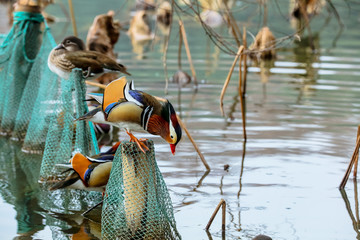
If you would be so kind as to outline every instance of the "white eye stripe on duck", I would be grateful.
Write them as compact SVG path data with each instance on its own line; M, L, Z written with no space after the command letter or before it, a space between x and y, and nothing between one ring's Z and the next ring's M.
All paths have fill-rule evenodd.
M132 102L139 106L143 106L143 104L141 103L133 97L131 95L129 92L131 89L130 85L132 84L126 83L124 90L124 95L126 100L130 102Z
M174 139L176 135L176 132L171 119L171 113L170 102L168 106L169 110L169 130L171 139Z
M149 120L151 115L153 111L153 107L149 106L147 106L143 111L142 113L141 124L145 131L146 130L147 132L148 124Z
M133 79L130 83L130 90L135 90L134 82Z

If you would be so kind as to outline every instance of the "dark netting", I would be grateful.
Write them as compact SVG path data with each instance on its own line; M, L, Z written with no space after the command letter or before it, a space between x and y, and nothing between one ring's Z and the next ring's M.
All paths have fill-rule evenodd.
M47 62L49 53L56 44L46 23L44 25L44 18L40 13L14 12L14 23L12 29L6 37L0 39L2 43L0 47L0 89L4 95L0 99L0 130L3 135L12 135L12 139L19 140L24 140L23 146L23 150L27 152L43 153L44 148L49 129L49 125L56 116L62 121L61 109L64 99L70 100L77 94L84 99L83 95L86 91L83 82L82 77L79 77L77 82L67 84L55 74L48 69ZM89 135L89 128L86 123L79 123L77 134ZM77 145L85 147L90 142L85 138L76 137ZM83 113L83 105L87 108L85 104L75 105L73 111L66 114L74 114L74 110ZM78 85L74 94L75 84L80 84ZM97 144L93 141L92 145Z
M101 201L101 193L76 190L62 190L48 191L49 182L57 180L62 169L57 168L56 164L67 163L76 151L88 156L99 153L93 126L86 121L73 121L88 111L85 99L86 88L81 70L77 69L71 73L69 80L61 79L47 68L47 56L56 44L43 18L40 13L14 12L14 24L8 35L0 37L0 89L3 95L0 99L0 132L5 135L11 135L12 139L21 140L16 146L24 151L15 150L8 142L0 140L0 159L1 157L0 178L1 194L6 201L12 204L16 201L37 202L39 209L45 209L46 224L52 229L54 239L69 239L63 230L71 227L68 221L59 219L60 214L67 215L82 212ZM145 154L140 151L135 143L124 142L117 151L106 192L102 212L102 227L101 234L103 239L181 239L176 227L171 200L166 186L155 160L153 141L147 141L150 150ZM17 209L19 222L23 222L24 229L18 232L26 232L26 220L37 221L38 216L26 212L26 203L24 209ZM40 189L37 183L38 178L43 183ZM43 156L27 153L43 153ZM17 192L24 192L24 195L17 195ZM14 160L6 161L9 157ZM19 188L26 191L17 191ZM43 226L40 220L39 227Z
M53 103L52 112L48 117L50 124L46 139L46 143L40 171L40 179L45 182L56 179L62 170L56 167L56 164L68 162L74 152L77 151L89 156L97 153L96 139L93 138L94 134L91 134L89 124L85 121L81 121L75 122L74 120L88 111L85 100L85 88L81 70L74 70L69 79L60 81L61 89L58 90L61 93L59 99ZM61 213L69 213L72 211L79 211L84 210L100 201L101 201L101 193L71 190L64 190L48 191L49 184L45 184L43 190L40 194L40 205L45 209L52 212Z
M61 163L67 163L72 156L73 151L80 152L85 155L90 156L98 153L97 142L96 143L95 133L90 130L89 122L85 121L73 121L77 118L83 115L88 111L85 99L85 84L83 79L81 70L74 70L68 80L62 80L60 83L61 87L60 91L61 95L52 109L53 113L49 118L50 124L46 139L46 143L40 173L40 177L44 179L52 178L58 174L60 170L54 165Z
M146 143L150 150L145 154L140 151L136 143L125 142L121 144L116 153L104 199L102 214L102 239L122 239L126 240L133 239L181 239L176 227L171 200L165 183L157 165L155 158L153 142L150 140Z
M60 97L53 108L54 114L51 114L49 130L46 139L46 143L40 171L40 179L44 182L50 182L57 179L62 170L55 166L57 164L68 163L74 152L80 152L85 155L90 156L98 153L97 144L95 134L91 132L88 121L73 121L87 112L87 106L85 100L85 85L81 70L76 69L72 73L69 79L61 81ZM85 210L89 207L101 201L101 194L96 192L92 192L72 190L64 190L48 191L45 189L44 190L40 199L42 207L53 212L67 213L71 211L76 211ZM50 185L45 184L44 188L47 188Z
M0 129L3 134L10 134L13 130L19 106L27 81L29 75L41 45L41 38L42 34L41 29L41 24L44 20L41 14L37 13L18 12L14 12L14 23L12 28L0 47L0 89L3 95L0 100Z
M52 112L48 110L54 108L54 103L59 97L59 81L60 81L56 75L50 71L47 65L47 59L49 53L55 44L55 42L50 33L50 29L46 28L42 40L41 48L35 59L27 78L25 87L22 93L22 96L14 123L14 127L12 135L14 139L24 139L26 134L29 136L28 137L26 144L30 138L32 144L28 145L25 145L25 149L42 151L44 147L44 141L48 127L48 122L44 121L49 118L49 116ZM29 123L32 122L30 130L27 134L28 129ZM42 131L40 134L36 131L37 131L40 126ZM35 124L37 127L33 128ZM34 146L35 141L37 144Z

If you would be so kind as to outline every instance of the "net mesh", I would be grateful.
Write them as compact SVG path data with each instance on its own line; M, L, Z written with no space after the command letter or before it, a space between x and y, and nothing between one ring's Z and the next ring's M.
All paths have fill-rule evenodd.
M37 151L43 150L45 137L44 134L47 131L48 123L41 121L46 119L51 112L44 110L44 104L46 108L54 107L53 101L59 97L58 89L59 89L58 77L50 71L47 65L47 57L55 43L48 28L46 28L42 40L42 44L33 64L31 70L28 74L25 87L22 93L22 96L14 123L14 129L12 134L13 138L19 139L25 139L29 124L32 122L28 138L24 147L30 150ZM38 127L42 127L42 134L35 134L34 127L34 122ZM37 142L42 143L38 146L30 147L35 144L29 145L29 137L33 143Z
M22 12L14 12L14 24L8 35L0 37L0 90L3 95L0 99L0 132L4 135L10 135L14 139L24 141L16 145L21 145L24 152L18 151L14 161L4 161L0 168L0 172L4 172L3 176L14 178L18 175L15 169L28 169L25 174L27 180L0 178L1 194L5 200L12 203L25 197L15 198L12 188L18 184L8 184L17 181L21 183L32 182L23 188L30 188L38 200L39 207L52 213L67 214L76 211L83 211L101 201L101 193L75 190L65 190L47 191L49 184L45 184L39 190L36 179L51 180L59 176L61 169L56 168L56 164L68 162L74 152L80 152L85 155L90 156L98 153L98 148L92 124L85 121L73 121L88 111L85 99L86 90L81 70L75 69L71 74L69 80L61 79L47 68L48 54L56 44L50 32L41 14ZM153 141L147 141L150 150L145 154L141 153L136 144L127 142L122 144L117 151L103 204L102 217L102 239L181 239L176 227L171 200L164 181L155 160ZM69 228L68 223L46 214L47 223L52 230L54 239L68 239L65 233L59 230ZM10 153L14 153L14 149L0 141L0 148L5 147L5 151L0 151L1 158L6 160ZM38 155L27 153L43 153L42 158ZM26 219L26 214L18 217ZM8 174L9 169L15 174Z
M68 80L62 80L60 83L61 87L60 92L60 97L57 101L53 109L53 113L49 118L50 124L46 140L45 151L44 149L42 164L40 173L40 177L47 178L55 176L59 172L55 165L59 163L67 163L71 157L74 151L80 152L85 155L90 156L98 153L96 140L92 137L96 135L91 133L88 121L73 121L77 118L83 115L87 112L87 106L85 101L85 90L84 81L82 75L82 71L77 69L73 71Z
M104 199L102 214L102 239L171 239L181 239L176 227L171 200L165 183L157 165L155 159L153 142L150 140L146 143L150 150L145 154L141 152L135 143L123 142L119 147L115 156L111 172Z
M1 38L2 43L0 47L0 86L3 96L0 100L0 130L3 135L11 135L13 140L24 140L23 147L23 151L34 153L42 153L44 148L49 129L49 124L60 114L59 110L64 110L63 104L65 98L69 102L71 98L82 97L81 102L84 98L82 94L86 91L81 75L74 82L66 83L50 70L47 65L47 59L50 52L56 44L46 23L42 15L38 13L18 12L14 12L14 23L12 29L5 38ZM85 123L79 123L77 135L81 134L88 135L90 130L95 138L93 128ZM87 109L86 104L73 104L75 111L80 114L84 112L83 108ZM78 147L84 146L89 143L86 138L80 138L79 135L76 139ZM66 109L65 115L75 114L73 110ZM96 148L97 144L94 137L92 145Z
M90 156L99 153L94 143L95 139L95 133L91 133L88 121L73 121L87 112L87 106L85 100L85 87L81 69L75 69L71 74L69 80L62 80L60 83L61 87L60 91L61 95L57 101L53 109L54 113L50 119L50 125L46 139L46 143L40 171L40 178L45 182L57 179L62 169L57 168L55 164L68 163L74 152L80 152L85 155ZM53 212L67 213L67 212L84 210L100 201L102 193L72 190L65 190L47 191L43 190L41 199L42 206L46 209ZM44 187L49 187L46 183Z
M0 101L0 129L3 134L9 134L13 130L16 117L26 83L33 64L41 44L41 24L44 20L41 14L20 12L14 12L14 24L11 30L2 44L0 48L0 77L1 81L0 85L0 89L3 95Z

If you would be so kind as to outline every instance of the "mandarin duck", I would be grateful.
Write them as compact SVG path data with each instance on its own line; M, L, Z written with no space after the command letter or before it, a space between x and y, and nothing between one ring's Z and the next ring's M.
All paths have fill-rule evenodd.
M75 121L82 120L86 119L88 115L92 116L93 118L91 121L93 122L94 126L95 133L100 134L107 134L112 132L113 130L113 125L105 121L104 113L101 111L102 107L101 105L95 105L97 106L92 105L90 106L88 106L89 112L75 120Z
M73 172L63 180L53 185L49 190L54 190L66 188L93 191L97 191L104 192L107 183L109 178L112 166L112 162L116 151L121 142L118 142L106 152L92 157L87 157L80 153L76 153L70 160L70 164L58 164L58 166L68 168L62 174L69 171Z
M156 13L157 21L159 23L163 24L163 25L168 27L170 24L172 20L172 8L171 4L167 1L163 1L159 6Z
M48 58L48 66L50 70L59 76L64 79L68 79L73 68L80 68L87 73L84 77L96 78L104 73L111 72L124 73L130 75L126 70L125 66L117 62L104 54L94 51L89 51L85 50L85 46L82 40L74 36L70 36L65 38L62 42L51 51Z
M119 22L114 20L115 12L111 10L106 14L102 14L95 17L93 23L89 29L86 39L86 47L88 50L100 52L106 55L111 58L115 59L116 56L113 50L115 45L119 39L121 26Z
M133 82L128 83L125 77L122 77L113 81L106 86L102 99L99 98L99 94L94 97L101 105L101 109L97 108L81 117L78 119L93 121L105 121L126 131L129 136L131 141L136 142L140 149L144 152L148 149L142 140L137 139L132 133L132 131L143 132L147 132L154 135L159 135L170 144L172 154L175 154L176 145L178 144L182 136L182 130L177 118L176 113L171 103L166 99L154 96L138 90L135 90Z
M158 7L157 9L156 16L157 21L156 22L157 25L156 26L161 32L164 36L168 36L170 33L170 27L172 20L172 15L173 13L171 4L167 1L163 1Z
M127 33L133 41L143 41L150 40L154 38L154 34L152 34L149 21L147 12L145 10L141 10L136 12L132 19L131 18L129 29Z

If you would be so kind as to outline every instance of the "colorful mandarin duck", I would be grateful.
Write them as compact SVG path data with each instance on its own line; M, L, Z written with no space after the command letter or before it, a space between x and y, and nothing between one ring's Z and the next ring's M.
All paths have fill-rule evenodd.
M130 131L147 132L154 135L159 135L170 144L172 154L175 154L175 149L181 138L182 134L182 130L178 121L176 113L172 105L167 99L159 98L138 90L134 89L133 81L129 84L124 76L118 79L113 81L106 86L102 100L99 96L100 95L92 96L102 104L102 109L97 108L78 119L86 119L92 121L105 121L126 131L132 141L136 142L139 147L143 152L148 149L142 140L137 139ZM98 113L102 110L102 114Z
M85 77L89 77L96 78L104 73L109 72L121 72L130 75L126 70L125 66L116 62L116 61L102 53L94 51L86 51L85 46L82 40L74 36L69 36L64 39L61 43L50 52L48 59L48 65L50 70L55 73L62 78L68 79L73 68L80 68L87 73Z
M112 166L112 162L116 151L121 142L118 142L111 148L106 152L92 157L87 157L80 153L76 153L70 160L70 165L59 164L60 166L69 168L62 173L73 171L68 177L52 186L49 190L53 190L65 188L104 192L107 183L109 178Z
M92 106L88 106L89 112L77 119L75 121L87 119L87 116L92 116L92 120L91 120L94 124L95 133L100 134L104 134L111 133L113 130L113 125L112 125L105 121L104 113L101 111L102 107L101 105L90 105Z

